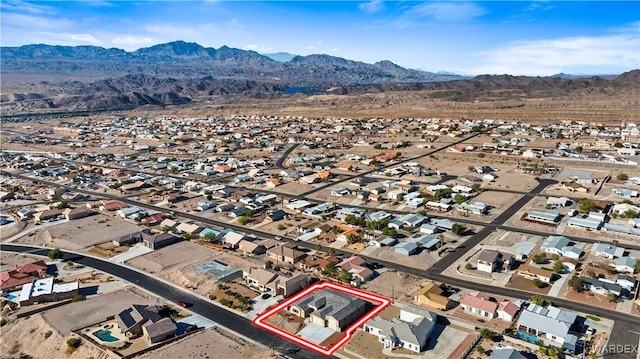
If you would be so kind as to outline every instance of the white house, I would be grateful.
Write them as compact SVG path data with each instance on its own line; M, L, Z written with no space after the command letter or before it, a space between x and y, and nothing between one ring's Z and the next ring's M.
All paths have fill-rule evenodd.
M426 348L427 339L430 335L435 327L437 318L436 314L427 310L408 305L401 309L399 318L387 319L378 316L366 323L363 327L364 332L378 336L379 342L383 343L385 348L393 349L396 348L403 348L418 353L422 352Z

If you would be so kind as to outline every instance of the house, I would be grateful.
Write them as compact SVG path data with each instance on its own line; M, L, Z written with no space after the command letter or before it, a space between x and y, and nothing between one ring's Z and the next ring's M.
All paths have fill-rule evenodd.
M635 277L630 275L622 274L620 274L616 279L616 283L626 290L631 293L635 287L637 283L637 281Z
M541 246L541 250L544 252L558 255L574 259L579 259L584 253L582 250L570 244L569 239L563 236L549 236L543 243Z
M348 258L337 264L338 268L345 270L351 274L352 276L351 284L357 287L362 284L373 278L374 272L366 266L366 261L361 257L357 256L353 256Z
M551 224L555 224L559 222L561 218L560 211L554 211L550 210L545 212L539 211L532 211L528 213L526 218L531 221L533 221Z
M320 289L290 305L287 309L289 312L302 318L308 318L311 323L324 327L329 328L336 332L341 332L358 319L366 312L366 302L360 298L354 297L338 291L329 289Z
M547 202L547 207L552 209L564 207L568 206L571 202L570 198L564 197L548 197Z
M404 226L411 228L415 228L419 226L428 220L428 218L422 215L413 213L408 214L403 216L392 220L389 222L388 227L391 228L399 229Z
M530 266L526 264L523 264L518 267L517 274L531 280L538 279L545 283L550 283L554 273L550 270L534 267Z
M594 293L602 295L606 295L611 292L617 296L620 296L622 292L622 286L616 283L613 283L607 280L604 280L600 278L594 278L582 276L581 278L583 282L584 289L588 290Z
M394 349L399 348L407 349L416 353L419 353L426 349L427 340L435 328L437 319L437 314L424 309L411 306L405 306L400 311L399 318L388 319L378 316L365 323L363 327L364 332L378 336L378 341L384 344L384 348Z
M130 218L134 215L142 211L141 210L140 208L133 206L129 206L131 207L120 208L122 209L117 210L116 214L122 218L124 219L126 218Z
M341 261L337 257L333 256L318 256L314 255L312 256L308 256L303 259L299 262L299 266L301 269L318 273L322 272L331 262L335 266Z
M34 222L36 223L56 218L62 215L63 214L63 210L59 209L53 209L51 210L47 210L39 212L33 214Z
M266 251L266 247L260 243L256 243L244 240L241 240L238 246L238 250L244 254L249 256L252 255L257 255L264 254Z
M124 246L134 244L139 242L142 241L142 236L140 232L135 232L112 240L112 243L116 246Z
M166 233L155 234L151 233L148 229L146 229L140 232L142 237L142 243L147 247L156 250L175 243L181 239L174 235Z
M544 307L531 303L520 315L516 326L519 336L523 336L528 339L532 337L546 340L557 346L564 344L570 331L574 328L574 324L577 318L577 313L572 311L567 310L552 306Z
M472 213L478 215L484 215L488 214L489 210L489 206L486 204L482 202L475 202L471 204L467 203L468 202L464 202L455 206L456 210L463 213Z
M196 235L200 233L205 228L191 223L180 223L175 229L181 233L185 233L191 235Z
M489 359L527 359L521 352L515 349L511 348L502 348L493 350L492 349Z
M617 189L612 189L611 192L616 195L625 198L633 198L638 197L638 191L620 188L615 188Z
M591 217L584 218L578 217L573 217L568 220L567 224L570 226L581 228L588 230L599 230L602 225L602 220Z
M611 207L611 213L614 214L618 215L622 215L626 213L635 212L636 214L640 214L640 207L632 204L626 203L619 203L621 204L616 204Z
M288 244L284 244L286 245L277 246L267 250L266 255L267 258L273 260L277 264L285 263L294 265L307 255L305 253Z
M278 275L275 271L273 271L261 268L251 267L248 272L244 272L244 277L248 285L257 289L263 292L268 291L267 285L273 281Z
M420 288L414 295L414 301L422 305L426 305L437 309L446 310L450 304L450 299L442 295L443 291L441 287L430 281Z
M413 242L402 242L394 246L394 250L396 254L397 253L407 256L409 256L417 253L418 249L418 246Z
M246 237L242 234L234 231L229 231L223 235L221 239L222 239L223 245L228 248L234 249L238 249L240 242Z
M637 261L635 257L630 257L626 256L628 257L620 257L612 263L616 271L622 273L626 273L633 274L635 270L636 263Z
M42 260L31 263L28 263L19 265L15 265L0 273L0 291L5 292L34 281L35 280L46 277L47 273L47 264Z
M477 265L477 269L484 272L491 273L498 270L502 267L503 261L502 257L503 257L502 253L492 250L482 250L478 258Z
M177 327L170 317L161 317L158 313L158 308L154 305L139 305L135 304L130 307L122 311L116 315L116 321L119 328L127 337L135 338L143 335L149 344L156 343L172 337L177 333Z
M276 295L281 295L286 298L296 293L304 288L308 285L308 280L306 274L302 273L298 273L292 276L288 276L283 274L279 274L271 281L266 285L266 289Z
M498 303L497 316L498 318L509 322L513 321L515 317L520 309L520 307L510 301L506 300Z
M54 277L46 277L32 280L32 281L23 285L19 296L19 302L20 306L24 306L38 303L62 301L71 298L79 293L79 282L61 283L54 283Z
M586 193L590 190L587 188L580 184L576 182L561 182L561 186L566 190L571 192Z
M596 243L592 245L591 252L596 256L602 257L610 259L621 258L624 254L624 248L619 247L611 245L604 243Z
M483 292L473 291L466 295L460 300L461 309L462 311L477 315L484 318L493 319L497 314L498 303L488 294Z
M89 216L92 212L85 208L77 207L79 208L68 208L64 209L62 213L68 221L69 220L73 220L83 218Z

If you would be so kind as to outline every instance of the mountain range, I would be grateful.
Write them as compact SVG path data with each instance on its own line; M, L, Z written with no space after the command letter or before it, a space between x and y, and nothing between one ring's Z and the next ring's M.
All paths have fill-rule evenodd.
M275 57L280 56L280 61L253 51L247 51L224 46L217 49L204 47L195 43L177 41L128 52L120 49L91 46L67 46L29 45L18 47L1 47L2 90L0 100L4 114L16 114L58 110L75 111L114 109L130 109L146 105L162 106L183 104L204 99L234 96L262 97L275 96L293 92L326 92L334 94L354 94L390 91L431 91L430 97L453 101L467 101L559 96L565 96L573 93L614 95L619 92L636 93L640 85L640 71L635 70L611 79L598 77L576 78L511 76L507 75L491 76L486 75L469 78L447 73L433 73L403 68L389 61L381 61L371 64L325 55L296 56L289 54L270 54Z

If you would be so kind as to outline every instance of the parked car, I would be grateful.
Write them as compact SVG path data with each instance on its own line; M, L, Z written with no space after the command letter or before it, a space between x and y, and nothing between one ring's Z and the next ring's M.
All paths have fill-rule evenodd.
M275 236L274 239L277 240L282 240L282 237L280 236Z
M263 294L261 298L264 299L269 299L271 296L271 294L266 293L264 294Z
M178 302L178 305L185 308L192 306L192 304L188 302L182 301L182 300Z
M592 327L588 327L585 332L587 335L591 335L591 336L595 334L595 329Z

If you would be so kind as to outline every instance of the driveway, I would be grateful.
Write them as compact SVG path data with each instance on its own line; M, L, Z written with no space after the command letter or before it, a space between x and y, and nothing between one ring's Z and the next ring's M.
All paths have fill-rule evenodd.
M253 309L247 313L246 317L251 320L252 320L265 310L270 306L276 305L280 299L284 299L282 295L272 296L267 299L262 299L262 293L253 299L254 303L253 305Z

